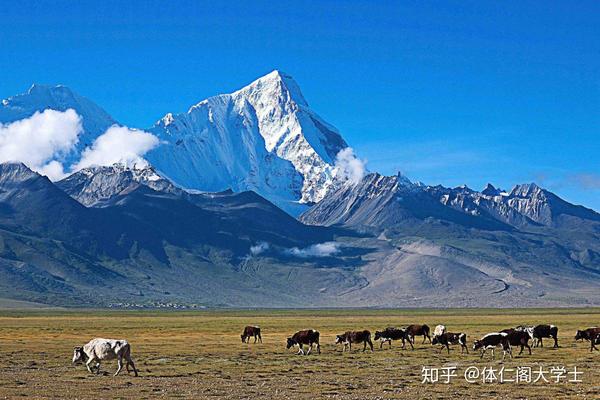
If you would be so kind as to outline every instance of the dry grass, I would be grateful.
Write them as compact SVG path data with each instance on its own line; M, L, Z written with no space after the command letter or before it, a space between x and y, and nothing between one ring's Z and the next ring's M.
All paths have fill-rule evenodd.
M229 398L289 398L294 399L330 398L359 399L382 398L573 398L600 399L600 352L589 353L589 343L574 343L575 329L600 323L600 309L582 310L424 310L216 311L180 313L171 312L37 311L0 311L0 398ZM332 344L336 334L349 329L369 329L373 332L388 325L402 326L411 323L446 324L450 331L467 331L469 342L488 332L523 323L532 324L544 322L559 325L561 349L552 349L550 340L543 349L534 349L534 354L518 356L503 363L486 359L480 361L477 354L461 355L457 347L449 356L418 340L415 351L403 350L395 343L393 349L376 350L373 354L357 351L344 354ZM467 384L460 375L466 366L540 366L549 367L556 365L576 366L584 372L583 383L517 384ZM90 375L82 365L75 367L70 364L72 348L96 336L128 339L141 376L137 379L125 373L118 377L107 374L115 371L115 361L103 364L104 375ZM310 327L321 331L322 354L300 357L285 349L285 338L294 331ZM459 375L452 384L421 385L421 367L430 366L458 365ZM242 344L239 335L245 324L258 324L262 326L264 345Z

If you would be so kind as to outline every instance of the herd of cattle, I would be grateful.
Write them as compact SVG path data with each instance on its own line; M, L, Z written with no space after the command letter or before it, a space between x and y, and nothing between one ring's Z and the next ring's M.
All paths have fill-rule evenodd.
M512 359L512 347L520 347L520 355L526 347L531 355L530 339L534 347L543 347L543 338L552 338L554 342L554 347L558 349L558 327L546 324L534 326L519 326L487 334L480 339L473 342L473 351L479 350L481 359L487 350L491 350L492 359L495 359L494 350L499 347L503 353L503 361L507 353ZM445 325L437 325L431 336L429 325L410 325L404 328L389 327L381 331L376 331L373 339L380 342L380 350L387 341L391 348L392 341L401 340L403 350L407 341L414 350L415 336L423 336L423 345L428 340L433 345L440 345L440 353L445 347L449 355L451 345L460 345L462 353L468 353L467 336L464 332L457 333L447 332ZM125 340L119 340L95 338L83 346L75 347L72 362L85 364L89 372L98 374L100 370L100 363L106 360L117 359L118 367L115 376L119 374L122 369L124 359L127 372L132 368L135 376L139 374L132 359L130 344ZM319 339L321 333L312 329L298 331L287 339L287 349L298 346L298 354L305 355L310 354L314 346L319 354L321 353ZM363 352L369 347L373 352L373 344L370 330L349 331L336 336L335 344L343 344L343 352L352 350L352 344L363 344ZM595 345L600 343L600 327L594 327L576 331L575 340L588 340L591 344L590 351L599 350ZM254 338L254 343L262 343L261 330L259 326L246 326L241 336L242 343L249 343L250 338ZM306 345L308 350L304 351Z

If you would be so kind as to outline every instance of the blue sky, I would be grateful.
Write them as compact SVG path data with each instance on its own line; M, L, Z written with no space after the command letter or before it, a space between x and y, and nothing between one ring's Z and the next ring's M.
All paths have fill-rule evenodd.
M600 2L490 1L436 1L366 2L346 1L294 2L202 1L86 2L4 2L0 10L0 99L24 91L33 83L62 83L97 102L122 123L144 129L167 112L181 112L205 97L234 90L277 68L295 77L312 108L338 128L360 157L368 159L369 170L391 174L400 169L413 180L452 186L464 183L479 190L489 181L506 189L516 183L535 181L569 200L600 211Z

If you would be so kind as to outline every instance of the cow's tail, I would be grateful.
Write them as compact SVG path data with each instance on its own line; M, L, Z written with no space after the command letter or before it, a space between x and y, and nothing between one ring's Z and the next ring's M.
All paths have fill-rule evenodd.
M430 329L428 325L423 325L422 330L423 328L423 331L426 336L430 336Z

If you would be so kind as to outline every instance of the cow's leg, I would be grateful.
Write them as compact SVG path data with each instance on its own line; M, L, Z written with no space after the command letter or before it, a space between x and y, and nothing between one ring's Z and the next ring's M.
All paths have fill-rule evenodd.
M366 350L367 345L367 341L364 341L363 344L364 344L363 348L363 352L367 351Z
M485 349L483 349L480 353L480 359L482 359L484 355L485 351Z
M91 366L92 364L95 360L95 358L91 357L91 359L90 357L86 363L86 366L89 372L92 373L93 373Z
M352 342L348 342L349 350L350 353L352 351L352 347L350 346L352 346Z
M388 340L387 340L389 344L389 348L391 349L392 345L392 340L390 339Z
M521 355L524 349L524 345L521 344L520 349L520 351L518 355Z
M553 336L554 342L554 348L558 348L559 347L558 344L557 335L555 336Z
M100 365L101 365L99 361L98 361L96 365L96 374L99 374L100 370Z
M427 338L426 334L423 334L423 339L422 343L423 345L426 341L426 336Z
M122 357L119 356L117 360L118 366L116 373L115 372L114 376L117 376L120 372L122 369Z
M320 346L319 342L316 343L317 347L317 351L319 355L320 353L321 355Z
M543 340L541 336L538 340L539 344L539 347L543 348Z
M299 350L297 354L300 355L304 355L303 346L300 342L298 345L299 346Z
M138 376L138 372L132 359L130 355L128 353L126 356L126 362L127 360L126 367L127 367L128 367L130 364L132 368L136 377ZM129 373L129 369L127 368L127 369Z
M446 344L447 352L449 355L450 353L450 349L449 344Z
M374 351L373 346L373 344L371 340L370 341L370 338L368 342L372 353Z
M410 337L408 339L409 344L410 344L412 350L414 350L413 341L414 343L414 336L412 337L412 341Z
M256 345L258 338L258 337L256 334L254 337L255 341L254 339L254 342Z
M263 343L262 338L260 332L258 335L259 340L261 344Z
M496 359L495 358L495 354L494 350L496 349L492 348L491 351L492 356L492 360Z
M380 348L381 350L384 342L383 340L380 340Z
M311 352L313 347L313 343L310 343L309 346L308 350L306 354L307 355L309 355Z

